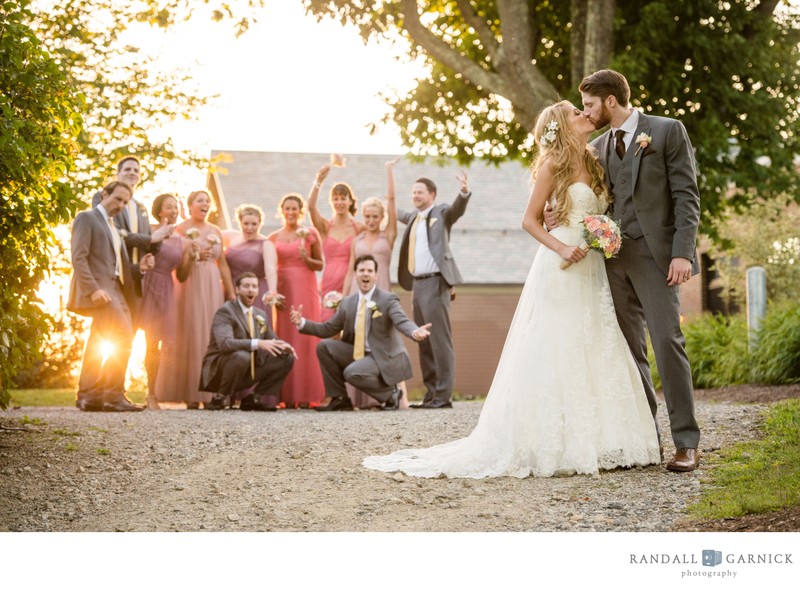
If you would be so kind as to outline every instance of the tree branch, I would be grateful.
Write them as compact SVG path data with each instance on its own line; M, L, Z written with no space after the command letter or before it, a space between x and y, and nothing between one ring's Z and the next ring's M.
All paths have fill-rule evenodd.
M499 45L495 36L485 19L478 16L472 6L472 3L468 0L456 0L456 4L464 19L467 24L474 29L479 39L489 55L494 59L499 49Z
M484 87L491 92L507 97L510 89L502 77L484 68L467 57L456 51L431 32L421 23L417 9L417 0L402 0L401 4L404 18L404 26L414 42L423 47L430 56L451 69L462 74L469 81L474 85Z

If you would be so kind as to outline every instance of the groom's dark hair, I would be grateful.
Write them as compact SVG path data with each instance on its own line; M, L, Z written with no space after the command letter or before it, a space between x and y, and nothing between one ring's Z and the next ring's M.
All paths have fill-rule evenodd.
M600 98L603 102L609 96L614 95L620 105L625 106L629 105L630 95L630 88L626 79L622 74L613 70L605 69L596 72L584 78L579 86L579 91Z

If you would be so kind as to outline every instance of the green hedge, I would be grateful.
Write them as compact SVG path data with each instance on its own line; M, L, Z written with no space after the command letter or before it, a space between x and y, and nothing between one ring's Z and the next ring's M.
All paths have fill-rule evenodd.
M790 384L800 382L800 305L791 301L777 304L770 304L766 315L762 321L752 352L748 349L748 342L746 318L743 314L727 317L720 315L704 315L683 326L687 352L692 368L693 383L696 388L717 388L730 385L754 383L759 384ZM657 389L661 388L661 382L651 347L649 353L652 378Z

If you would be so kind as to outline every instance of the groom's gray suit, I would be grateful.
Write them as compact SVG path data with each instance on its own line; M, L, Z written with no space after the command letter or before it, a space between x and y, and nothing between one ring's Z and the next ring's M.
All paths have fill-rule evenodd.
M654 417L658 407L649 369L645 327L649 330L666 402L675 448L697 448L700 434L694 415L692 376L680 324L679 285L668 286L666 278L672 258L680 257L692 261L692 274L700 272L695 249L700 213L695 161L692 147L684 126L677 120L638 113L639 121L633 138L622 159L616 154L611 129L591 143L596 148L614 199L611 215L622 223L623 241L619 257L607 260L607 271L619 323L638 365ZM644 133L653 139L642 149L635 139Z
M317 348L327 396L333 399L347 398L345 381L382 402L386 402L392 394L396 385L412 376L411 363L398 331L413 339L413 334L419 327L407 317L396 295L376 288L371 296L375 307L366 311L366 342L368 350L364 358L355 361L353 357L356 315L359 303L359 293L352 294L342 300L335 315L323 324L305 319L300 332L323 338L329 338L342 333L341 339L324 339L318 344Z

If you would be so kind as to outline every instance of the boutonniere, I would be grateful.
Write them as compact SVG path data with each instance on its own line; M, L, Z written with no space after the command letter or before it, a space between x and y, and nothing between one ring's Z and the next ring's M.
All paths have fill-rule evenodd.
M260 331L258 332L263 333L266 331L266 319L262 316L260 315L256 315L255 318L259 326Z
M128 232L127 230L121 228L117 228L118 232L118 233L123 240L127 237L129 233Z
M148 213L146 209L143 205L140 204L139 207L139 214L144 216L147 217L148 215Z
M378 310L377 303L373 301L369 300L371 301L367 301L366 306L368 309L372 311L371 319L372 318L374 319L382 316L382 313Z
M652 141L652 137L645 133L641 133L636 137L635 141L639 146L635 152L634 157L638 155L638 154L642 149L646 149Z
M434 217L429 217L429 221L428 226L429 228L433 226L437 221L438 219Z

